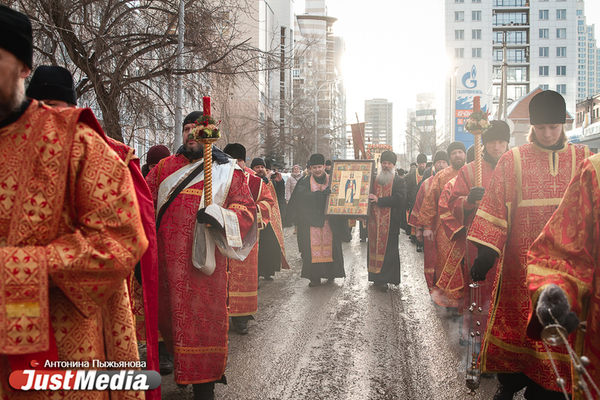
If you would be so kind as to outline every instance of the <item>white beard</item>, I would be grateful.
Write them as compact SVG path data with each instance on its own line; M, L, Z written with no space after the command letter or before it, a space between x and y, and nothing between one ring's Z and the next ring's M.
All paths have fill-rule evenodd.
M378 175L376 179L377 183L382 186L386 186L394 176L395 174L395 169L393 170L387 171L382 169L380 173Z

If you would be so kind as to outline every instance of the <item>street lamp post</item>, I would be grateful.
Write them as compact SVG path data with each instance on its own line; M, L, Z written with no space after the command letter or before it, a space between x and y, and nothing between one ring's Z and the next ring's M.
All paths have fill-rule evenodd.
M340 78L337 79L323 82L318 88L315 95L315 129L314 127L315 133L315 138L314 153L317 153L318 145L318 113L319 109L318 104L318 94L319 92L325 85L330 84L337 82Z

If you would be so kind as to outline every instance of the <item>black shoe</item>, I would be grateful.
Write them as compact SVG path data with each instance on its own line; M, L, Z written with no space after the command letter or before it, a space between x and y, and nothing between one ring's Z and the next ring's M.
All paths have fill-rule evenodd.
M249 332L247 325L248 324L238 324L233 326L236 332L237 333L241 335L247 335Z
M387 292L388 290L388 284L386 283L375 283L374 285L379 291L383 292Z
M215 382L208 382L210 383L197 384L193 384L194 400L215 400L214 390Z
M173 361L173 355L169 353L164 342L160 341L159 344L159 371L161 375L167 375L172 374L174 370Z
M326 279L325 284L333 284L335 282L335 278L329 278L331 279Z
M412 244L416 244L417 243L416 236L412 235L410 235L410 240Z
M424 248L423 244L419 244L417 243L416 251L419 252L423 252Z
M322 285L320 279L319 279L310 280L310 281L308 285L310 287L314 287Z
M271 276L266 276L262 278L266 281L274 281L274 278Z
M511 392L501 384L498 384L497 390L493 398L493 400L513 400L515 392Z
M361 242L366 242L366 239L365 238L361 238L360 241Z
M169 354L167 355L162 355L162 353L159 357L159 369L160 375L167 375L172 374L174 370L173 361L173 356Z

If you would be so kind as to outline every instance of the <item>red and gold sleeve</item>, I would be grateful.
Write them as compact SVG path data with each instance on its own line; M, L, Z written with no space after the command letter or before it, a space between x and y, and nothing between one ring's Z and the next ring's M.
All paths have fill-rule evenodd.
M127 167L99 135L85 124L80 123L77 127L71 156L68 189L69 201L65 201L64 220L71 220L70 232L62 232L61 236L44 248L49 275L52 279L79 309L85 315L89 315L101 304L107 300L129 274L148 246L148 241L145 235L132 179Z
M452 231L453 235L468 225L467 218L467 211L473 207L467 202L467 199L471 188L469 176L469 164L460 169L448 201L448 207L458 224Z
M440 187L440 178L441 174L437 174L433 178L430 189L429 189L424 198L422 205L420 209L419 216L417 224L425 228L429 227L430 229L434 225L436 217L438 210L438 202L443 188Z
M433 177L428 177L423 183L419 189L416 196L412 211L411 211L408 223L415 228L419 227L418 222L423 201L430 187L430 184Z
M454 235L454 234L458 232L463 228L462 221L458 221L455 217L450 211L449 202L452 191L458 176L449 181L445 186L440 198L438 205L438 212L440 216L440 219L446 231L447 236L451 239Z
M237 217L242 238L247 234L254 223L256 217L257 207L251 193L244 174L241 170L236 169L234 172L231 184L224 207L225 208L235 213Z
M486 246L495 250L499 256L501 255L508 236L508 229L510 216L506 205L513 200L511 195L516 187L516 180L514 170L514 158L511 152L507 152L500 160L494 171L491 181L480 203L469 232L468 239L477 246Z
M259 229L263 229L269 224L273 210L276 204L271 191L270 191L268 186L259 178L261 182L261 187L259 196L257 200L257 216L259 225Z
M595 272L597 268L600 218L600 189L599 182L600 158L594 157L583 162L569 186L558 208L529 250L528 257L527 286L532 298L532 304L536 304L541 291L549 284L555 284L562 288L569 298L572 310L579 315L586 298L590 296Z

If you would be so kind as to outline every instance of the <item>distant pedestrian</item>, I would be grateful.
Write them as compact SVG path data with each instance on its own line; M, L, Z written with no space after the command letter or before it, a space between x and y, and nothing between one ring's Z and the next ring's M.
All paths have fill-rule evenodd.
M170 151L166 146L162 145L155 145L150 148L147 153L146 158L146 164L143 165L141 171L145 178L152 168L157 165L159 161L170 156L171 155Z

